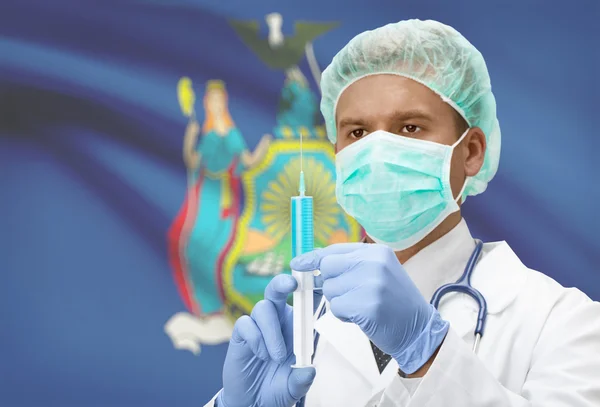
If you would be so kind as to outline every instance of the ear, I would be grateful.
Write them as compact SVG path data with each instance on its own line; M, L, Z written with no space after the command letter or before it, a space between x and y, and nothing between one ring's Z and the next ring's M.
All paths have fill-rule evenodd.
M465 138L466 143L463 143L464 153L465 159L464 163L465 169L465 175L472 177L478 173L483 165L486 148L486 139L485 135L481 129L477 127L469 129L469 132Z

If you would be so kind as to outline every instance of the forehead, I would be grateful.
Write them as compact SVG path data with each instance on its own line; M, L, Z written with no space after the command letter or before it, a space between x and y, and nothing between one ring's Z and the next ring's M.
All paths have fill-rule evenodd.
M375 119L393 116L402 111L420 111L433 117L452 116L454 109L442 100L440 96L424 85L408 78L396 75L382 74L365 77L355 82L343 91L338 101L336 109L336 121L338 125L342 119Z

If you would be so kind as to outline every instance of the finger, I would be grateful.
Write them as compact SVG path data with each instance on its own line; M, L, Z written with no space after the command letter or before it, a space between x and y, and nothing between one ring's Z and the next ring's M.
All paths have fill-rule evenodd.
M316 371L315 368L310 367L308 368L304 368L292 369L292 370L288 379L288 388L290 395L293 399L297 401L306 395L312 384L316 375Z
M255 356L264 361L269 361L270 358L260 330L254 321L249 316L245 315L236 320L231 339L231 345L241 345L240 348L245 347L242 345L246 344L249 351L247 355L245 355L248 359Z
M321 276L323 277L324 281L337 277L353 269L356 265L361 263L357 257L356 252L353 252L349 254L335 254L326 256L321 260L320 267Z
M334 316L344 322L357 322L355 321L357 314L357 306L358 300L347 294L345 295L339 296L330 301L330 310Z
M366 284L369 275L357 275L360 271L350 271L333 278L326 279L323 285L323 294L330 302L337 297L341 296L359 288Z
M340 243L338 244L334 244L322 249L318 249L296 257L291 261L290 265L291 269L298 271L311 271L320 269L321 260L326 256L338 254L347 254L361 249L369 245L364 243Z
M255 305L251 314L252 318L260 330L269 355L270 355L271 359L279 363L283 363L287 357L287 351L281 328L280 321L277 311L274 304L268 300L262 300Z
M278 314L281 318L285 309L287 298L297 287L297 282L295 278L290 275L284 274L280 274L273 278L267 286L265 290L265 299L270 301L274 304Z

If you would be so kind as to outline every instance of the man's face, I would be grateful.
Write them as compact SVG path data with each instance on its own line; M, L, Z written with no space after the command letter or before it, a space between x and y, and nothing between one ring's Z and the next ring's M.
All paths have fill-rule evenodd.
M337 105L336 116L337 137L336 153L372 132L382 130L403 136L449 145L453 145L468 127L458 113L429 88L415 81L400 76L380 74L363 78L349 86L342 94ZM469 148L463 148L459 145L454 151L451 166L451 183L454 194L458 194L469 171L465 169L465 161L469 155ZM469 145L469 135L460 145ZM485 139L483 139L483 152L485 148ZM481 162L478 171L483 159L481 155Z

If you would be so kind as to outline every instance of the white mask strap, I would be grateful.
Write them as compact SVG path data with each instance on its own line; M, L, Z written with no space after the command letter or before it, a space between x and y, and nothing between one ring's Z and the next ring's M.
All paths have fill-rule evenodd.
M466 177L462 187L458 195L454 200L456 203L461 198L466 187L467 183L469 177ZM467 134L471 128L467 128L465 131L457 141L451 146L452 150L459 144L460 144Z
M461 189L459 193L455 199L453 200L458 203L459 200L462 196L466 188L468 182L469 176L465 177L465 180Z
M467 128L463 134L461 136L451 147L453 149L459 144L463 141L463 140L469 131L470 129L471 128Z

